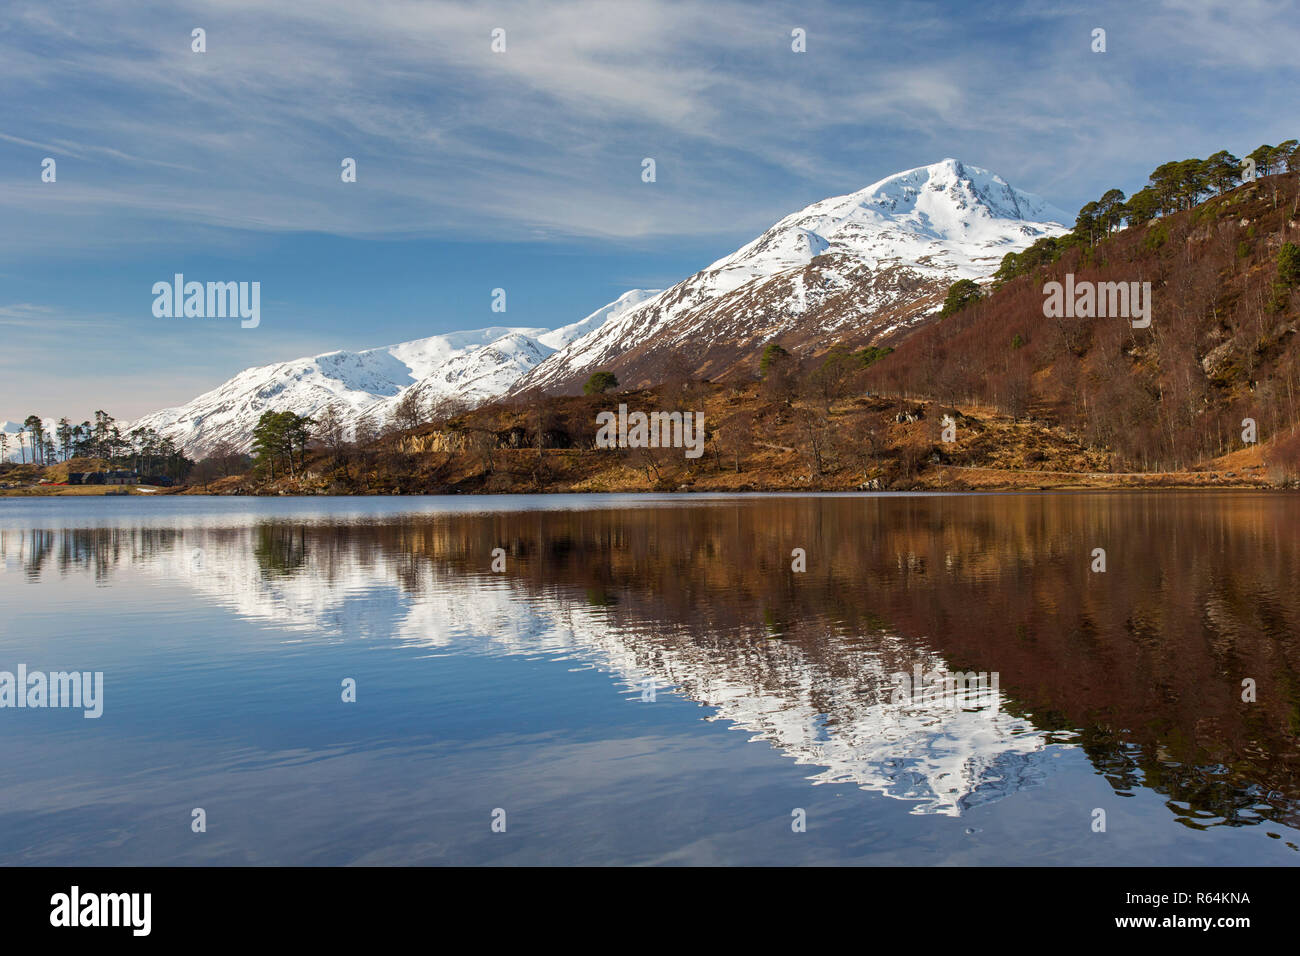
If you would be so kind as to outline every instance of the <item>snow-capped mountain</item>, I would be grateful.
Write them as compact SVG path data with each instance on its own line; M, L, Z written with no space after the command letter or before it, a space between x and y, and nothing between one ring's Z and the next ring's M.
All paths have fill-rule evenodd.
M331 402L341 402L349 416L358 414L435 373L450 360L492 344L502 336L514 334L535 335L547 330L496 327L425 338L392 346L355 352L338 351L246 370L186 404L147 415L130 427L152 427L184 448L190 457L201 457L226 441L239 450L247 449L252 429L265 410L291 410L304 415L315 415Z
M390 346L356 352L339 351L248 369L186 404L147 415L124 428L150 427L177 443L192 458L202 458L224 443L237 450L247 450L253 428L263 412L288 410L314 416L332 402L342 403L347 420L354 422L365 413L382 424L405 392L414 388L425 404L452 397L472 404L503 394L516 380L554 352L655 293L647 290L632 290L578 322L557 329L496 327L438 335Z
M851 194L822 200L786 217L750 243L550 356L513 386L513 393L537 386L550 391L575 391L595 370L614 370L623 385L653 385L668 353L687 354L696 374L716 379L749 359L765 343L779 339L784 345L819 350L838 342L861 344L885 340L934 312L953 280L989 278L1007 252L1021 250L1042 236L1063 234L1072 218L1036 196L1018 190L987 170L946 159L938 163L898 173Z
M424 408L429 408L442 399L453 398L468 404L476 404L503 394L511 384L555 351L522 330L507 334L482 347L458 353L439 366L434 372L392 395L354 411L352 418L365 414L378 424L390 419L398 403L409 393L414 392Z
M1042 236L1063 234L1071 217L1037 197L1016 189L988 170L949 160L895 174L854 193L820 201L782 219L756 239L665 291L633 290L581 320L558 329L499 327L447 334L360 352L339 351L247 370L183 406L159 411L131 424L153 428L199 458L223 443L245 450L257 419L268 409L315 415L331 402L341 403L354 423L363 413L384 422L407 390L415 390L425 404L447 398L473 403L534 388L574 393L595 370L612 370L626 387L660 382L669 355L683 356L695 374L715 379L747 366L766 343L776 340L796 351L821 351L833 344L862 345L890 340L933 313L956 278L988 279L1008 251L1020 251Z
M624 293L617 299L576 322L539 336L538 341L554 351L565 347L603 325L608 319L621 315L631 308L657 295L661 290L634 289Z

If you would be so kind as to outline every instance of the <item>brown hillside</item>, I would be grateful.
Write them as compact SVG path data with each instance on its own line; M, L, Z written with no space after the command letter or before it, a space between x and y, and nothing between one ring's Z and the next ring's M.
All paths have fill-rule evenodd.
M1124 230L1098 242L1069 249L1057 262L1008 282L965 310L917 329L867 375L877 388L899 396L991 405L1014 419L1030 414L1070 429L1092 447L1113 449L1119 470L1172 470L1190 468L1242 448L1243 418L1255 419L1260 442L1273 441L1269 465L1279 476L1300 471L1300 449L1292 438L1300 418L1300 345L1295 334L1300 313L1300 287L1278 288L1278 254L1283 242L1300 243L1297 173L1289 173L1246 184L1183 212ZM1152 282L1151 327L1135 330L1125 318L1044 318L1044 283L1063 280L1068 272L1079 282Z

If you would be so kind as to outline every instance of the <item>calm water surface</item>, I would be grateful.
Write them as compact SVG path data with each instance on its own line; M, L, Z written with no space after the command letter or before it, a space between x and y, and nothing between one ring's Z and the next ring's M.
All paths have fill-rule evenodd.
M976 496L548 497L358 499L0 499L0 669L103 671L104 716L86 720L78 710L0 708L0 864L123 864L1297 864L1300 860L1300 497L1252 492ZM892 703L895 674L919 667L998 673L999 699L957 709ZM191 832L191 810L206 810L207 833ZM807 572L791 571L792 549L806 550ZM1094 548L1106 549L1106 573L1092 572ZM356 680L356 703L341 700L344 679ZM505 810L506 833L491 831L494 809ZM1243 679L1254 680L1257 700L1243 703ZM492 571L493 549L505 549L505 571ZM806 832L792 831L795 810L806 814Z

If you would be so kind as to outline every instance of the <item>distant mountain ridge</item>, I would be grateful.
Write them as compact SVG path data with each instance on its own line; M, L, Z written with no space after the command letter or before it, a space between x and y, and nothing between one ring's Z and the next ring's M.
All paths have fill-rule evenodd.
M337 351L249 369L187 403L144 416L124 428L150 427L182 446L190 457L202 457L224 443L241 451L249 447L252 429L264 411L291 410L302 415L316 415L332 402L341 404L350 425L366 414L384 421L405 392L415 388L425 401L452 398L473 404L503 394L519 377L557 350L653 292L632 290L578 322L553 330L531 327L495 327L444 334L359 352Z

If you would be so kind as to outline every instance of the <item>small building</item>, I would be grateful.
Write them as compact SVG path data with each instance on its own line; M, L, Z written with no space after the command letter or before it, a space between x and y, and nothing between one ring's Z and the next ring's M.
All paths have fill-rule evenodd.
M139 483L139 477L136 472L127 470L112 470L105 473L103 483L109 485L120 485L135 484Z

